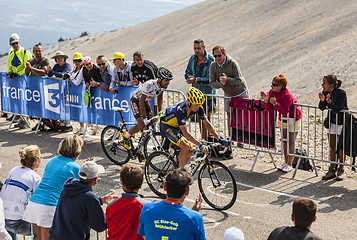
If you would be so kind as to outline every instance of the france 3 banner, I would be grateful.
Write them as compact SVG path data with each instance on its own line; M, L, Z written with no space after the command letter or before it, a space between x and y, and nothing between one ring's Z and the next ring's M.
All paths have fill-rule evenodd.
M275 133L276 115L274 110L267 110L263 107L262 100L243 98L232 98L230 103L230 107L232 107L232 118L231 122L232 132L232 140L257 146L268 148L275 148Z
M77 86L68 81L54 78L31 76L21 76L11 79L6 77L6 73L0 72L1 94L1 111L9 112L18 114L45 118L65 120L72 120L80 122L104 125L116 125L121 119L119 113L112 111L112 107L119 107L124 108L123 115L126 122L136 122L132 114L130 106L130 98L133 92L137 88L136 86L126 87L118 87L118 94L107 93L97 88L91 88L91 99L88 106L85 105L84 100L85 84L83 83Z

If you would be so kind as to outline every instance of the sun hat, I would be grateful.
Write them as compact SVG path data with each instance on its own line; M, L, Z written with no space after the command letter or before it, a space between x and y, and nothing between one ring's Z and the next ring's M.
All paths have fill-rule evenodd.
M74 53L72 60L82 60L83 59L83 55L79 52L75 52L77 53Z
M52 59L56 59L58 57L64 57L66 59L69 57L62 52L63 51L59 51L54 54L56 55L52 57Z
M83 61L83 64L87 64L91 62L92 62L92 61L91 57L87 56L85 57L84 57L82 61Z
M88 161L84 163L83 163L80 168L78 174L80 179L86 180L89 179L93 179L97 177L99 175L97 174L103 173L105 172L104 167L100 165L98 165L93 161Z
M241 229L239 229L235 227L230 227L232 228L229 228L225 231L224 236L224 240L244 240L244 235Z
M10 38L9 40L10 44L14 43L15 42L19 42L20 40L20 38L18 34L14 33L13 33Z
M112 57L110 60L119 59L125 59L125 55L121 52L118 52L114 53L113 59Z

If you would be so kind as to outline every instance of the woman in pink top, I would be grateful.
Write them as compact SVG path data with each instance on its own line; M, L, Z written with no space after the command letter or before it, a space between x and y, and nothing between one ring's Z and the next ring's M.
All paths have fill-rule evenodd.
M294 155L295 142L297 134L300 130L301 115L301 111L299 107L294 105L297 101L290 91L286 87L288 82L286 77L282 74L274 77L272 81L270 93L261 92L261 97L263 98L266 109L276 109L279 113L279 125L283 130L283 138L286 139L287 137L287 126L289 126L289 153ZM284 172L290 172L292 169L292 164L294 157L287 155L287 142L283 140L283 146L285 162L280 166L279 165L278 170L282 170ZM283 120L281 120L281 116L283 116Z

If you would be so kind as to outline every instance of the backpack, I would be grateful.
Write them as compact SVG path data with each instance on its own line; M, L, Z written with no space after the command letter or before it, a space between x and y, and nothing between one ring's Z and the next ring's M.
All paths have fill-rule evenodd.
M301 158L300 164L298 168L307 171L313 171L313 168L310 163L309 159L305 158ZM295 157L294 158L292 165L295 169L297 164L297 163L300 157L298 156L308 156L305 149L295 149L295 155L300 155Z

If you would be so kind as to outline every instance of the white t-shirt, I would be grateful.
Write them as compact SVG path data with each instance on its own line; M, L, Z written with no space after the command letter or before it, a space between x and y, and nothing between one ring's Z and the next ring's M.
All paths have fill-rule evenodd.
M30 168L25 167L21 166L17 166L10 171L8 177L5 182L0 193L0 197L1 197L4 203L4 211L5 219L16 220L22 219L23 215L25 211L28 200L34 191L40 183L41 177L34 171Z
M68 73L70 77L70 80L77 86L84 80L83 75L83 67L81 67L81 69L79 71L75 72L76 68L76 66L74 66L72 70Z
M114 67L114 72L112 80L110 86L110 88L114 88L116 85L118 81L120 83L117 85L125 86L131 86L133 85L131 82L133 78L131 70L132 61L126 61L126 65L124 69L122 69L119 67Z
M150 101L152 99L157 97L163 90L158 84L156 79L152 80L147 81L137 89L134 91L133 96L134 97L139 100L142 94L146 95L146 101Z

